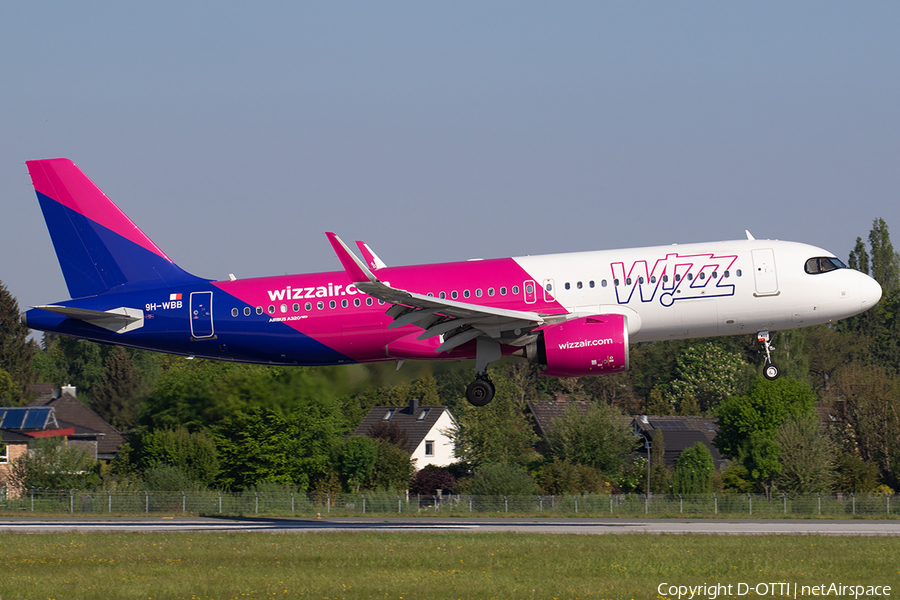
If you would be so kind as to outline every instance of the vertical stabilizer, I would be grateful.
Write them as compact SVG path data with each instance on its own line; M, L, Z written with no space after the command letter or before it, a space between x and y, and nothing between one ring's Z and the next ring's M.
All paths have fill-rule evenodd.
M96 295L125 284L133 287L161 287L205 281L182 270L113 203L71 160L65 159L26 161L71 298Z

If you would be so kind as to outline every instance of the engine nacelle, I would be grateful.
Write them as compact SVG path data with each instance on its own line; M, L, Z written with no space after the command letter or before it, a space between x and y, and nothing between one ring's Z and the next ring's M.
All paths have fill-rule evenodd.
M620 314L604 314L573 319L541 330L542 335L537 343L537 360L549 367L541 374L558 377L573 377L617 373L626 371L629 366L629 350L627 318Z

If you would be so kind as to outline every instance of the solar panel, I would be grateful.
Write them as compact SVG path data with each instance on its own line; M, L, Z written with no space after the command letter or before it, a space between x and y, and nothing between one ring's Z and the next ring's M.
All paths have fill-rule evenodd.
M41 408L33 408L29 410L24 422L23 428L30 429L41 429L46 427L50 414L51 408L47 407L43 407Z
M0 427L14 429L22 428L26 412L24 409L8 409L2 423L0 423Z
M17 407L15 408L7 408L0 410L0 428L13 429L41 429L45 428L52 415L53 407Z

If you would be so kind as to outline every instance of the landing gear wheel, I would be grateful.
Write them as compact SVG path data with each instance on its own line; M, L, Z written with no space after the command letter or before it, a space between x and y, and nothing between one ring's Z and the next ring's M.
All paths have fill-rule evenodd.
M771 363L764 366L764 376L769 380L774 380L778 378L780 374L780 370L779 367Z
M492 399L495 393L495 388L491 381L479 378L475 380L467 386L466 393L466 397L469 403L475 406L480 407L487 405Z

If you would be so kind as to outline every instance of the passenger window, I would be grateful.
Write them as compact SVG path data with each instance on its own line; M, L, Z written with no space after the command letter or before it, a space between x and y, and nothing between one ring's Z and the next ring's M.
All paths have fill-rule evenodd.
M489 297L493 297L495 294L495 289L491 287L491 288L488 289L488 295Z
M347 299L343 299L341 302L342 309L343 308L347 308L349 304Z
M274 314L275 312L275 306L270 304L267 310L269 314Z
M258 315L262 315L263 313L263 309L261 306L257 306L256 309L256 314Z
M644 278L640 276L638 280L640 285L643 285L644 283Z
M464 290L463 293L464 298L468 298L470 297L470 293L469 290Z
M505 286L500 288L500 293L503 297L504 296L507 294L507 289Z
M231 312L232 316L234 317L238 317L239 315L239 311L237 308L233 308Z
M632 280L629 276L627 279L626 277L626 285L630 285L632 284Z
M701 280L704 280L706 276L705 277L705 273L701 272L699 276Z
M718 274L717 271L713 271L712 274L712 278L714 279L718 278Z
M372 306L373 304L373 300L371 297L367 297L366 302L367 306Z
M334 309L336 306L336 302L333 300L332 299L329 303L329 308Z
M655 284L657 280L655 275L650 277L650 282L651 284Z
M664 283L666 283L670 280L669 279L668 275L663 275L662 279Z
M295 312L299 312L300 308L300 307L299 303L294 303L292 307L292 311Z
M444 292L440 292L439 294L439 298L442 299L446 299L446 293Z
M681 276L678 274L677 274L674 276L675 282L679 282L681 280Z
M564 286L565 290L570 290L570 283L568 282L566 282Z
M324 309L324 302L322 301L318 301L317 304L317 309L320 310Z
M252 312L252 309L249 307L245 307L243 312L245 316L250 316Z
M312 304L309 302L308 301L305 305L305 309L306 311L310 311L312 308Z
M453 299L457 299L458 297L458 292L454 290L454 291L451 292L451 298Z
M619 282L620 283L618 278L615 278L613 281L614 286L617 287L619 286Z
M592 288L596 287L595 286L595 283L592 279L589 283L589 287ZM605 279L604 281L604 287L605 285Z
M355 307L359 307L361 306L361 302L359 298L355 298L354 301L354 305Z
M512 294L514 295L518 295L519 293L519 288L517 285L512 287Z
M481 297L482 295L482 290L479 288L477 288L475 293L476 297Z
M287 311L287 306L286 304L282 304L281 306L280 304L280 312L282 313L286 313Z
M739 268L736 272L736 276L739 277L743 276L742 275L742 272Z

